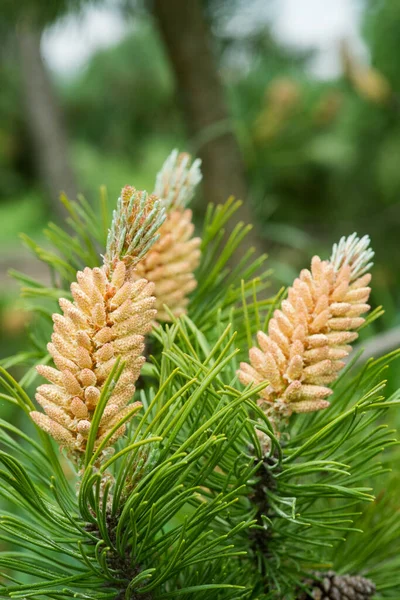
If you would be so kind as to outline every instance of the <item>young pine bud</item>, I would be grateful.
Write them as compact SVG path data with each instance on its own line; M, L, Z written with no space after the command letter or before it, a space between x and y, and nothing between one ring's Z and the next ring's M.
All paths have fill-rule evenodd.
M159 237L157 231L165 220L166 212L161 200L154 195L149 196L145 191L137 191L133 186L125 186L122 191L113 215L112 224L108 236L104 263L108 274L112 274L118 262L124 262L129 274L136 265L145 255Z

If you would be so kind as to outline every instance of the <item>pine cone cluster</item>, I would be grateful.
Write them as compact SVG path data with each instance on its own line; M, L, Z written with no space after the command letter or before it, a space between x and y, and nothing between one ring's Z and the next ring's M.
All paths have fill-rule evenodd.
M324 574L318 573L315 574L316 579L308 580L303 583L307 586L311 586L309 592L303 592L298 596L297 600L372 600L376 590L374 583L370 580L360 576L340 575L335 574L332 570Z
M133 282L126 280L126 265L122 260L115 267L111 279L106 276L105 268L86 269L77 273L77 281L70 286L74 300L59 299L63 314L53 314L54 330L48 349L57 368L40 364L36 370L51 383L38 386L36 399L46 413L31 411L32 420L63 446L74 452L83 453L85 449L93 415L105 382L119 355L125 363L125 368L110 397L101 419L96 441L96 447L117 423L132 411L133 405L128 405L135 391L135 384L145 359L143 355L145 334L150 330L156 313L152 284L143 279ZM124 432L126 426L122 425L107 443L113 444Z
M154 194L161 198L167 210L167 217L159 232L159 238L144 258L137 266L133 274L133 278L145 278L154 283L155 287L154 293L156 298L157 321L171 321L169 310L176 318L186 313L186 308L189 301L188 294L198 286L194 274L200 260L200 250L201 238L193 237L194 231L194 226L192 222L192 211L185 208L193 196L196 186L201 181L200 161L196 160L191 164L191 157L185 153L179 154L175 149L165 162L157 177ZM168 306L168 311L163 307Z
M119 357L123 360L124 370L112 389L96 433L95 448L100 445L123 418L127 421L113 432L106 445L112 445L125 431L127 422L141 405L139 403L128 405L133 396L144 358L144 337L151 329L156 313L154 292L154 284L144 279L132 280L132 270L157 238L156 234L165 217L165 210L155 197L127 186L123 189L114 215L107 242L104 264L101 268L87 268L77 273L77 281L71 284L72 301L61 298L59 302L63 314L53 314L54 329L48 349L56 368L40 364L36 370L51 383L37 387L36 399L45 412L30 412L33 421L78 459L85 451L94 413L106 381Z
M351 350L350 344L358 337L356 331L364 322L362 315L369 310L368 300L370 292L369 284L371 276L366 272L371 265L369 261L373 254L369 247L368 236L360 239L355 234L341 240L338 246L334 246L332 257L329 261L322 261L317 255L312 259L311 271L304 269L288 291L288 298L282 302L281 309L275 311L268 328L268 335L260 330L257 335L258 346L249 350L250 364L242 362L238 374L240 380L244 385L268 382L268 386L260 392L260 405L273 421L288 417L293 413L309 412L325 408L330 405L326 398L333 392L328 386L334 381L345 364L343 360Z

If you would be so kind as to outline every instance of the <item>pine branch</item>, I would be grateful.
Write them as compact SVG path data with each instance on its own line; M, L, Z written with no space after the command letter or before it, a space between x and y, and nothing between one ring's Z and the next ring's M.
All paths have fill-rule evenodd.
M278 474L280 469L275 458L265 456L262 460L258 459L254 462L258 465L261 464L257 472L258 479L250 496L250 500L257 510L255 517L256 525L250 532L250 537L255 554L261 553L261 575L265 578L265 569L264 562L270 558L268 543L272 533L268 525L268 521L275 516L268 499L268 489L273 492L277 490L277 483L272 470L274 468ZM255 559L259 564L259 560L256 555Z
M350 349L339 341L353 336L367 307L369 254L366 238L343 238L326 264L314 259L312 273L304 271L285 302L283 290L274 298L264 299L269 273L254 277L264 258L253 260L251 251L235 263L235 257L250 228L239 224L224 244L224 229L238 206L232 199L222 206L209 208L201 241L201 259L197 271L184 271L198 287L178 298L171 294L155 327L154 298L142 293L153 285L133 280L156 234L164 202L182 214L198 178L198 171L174 153L160 180L161 202L129 187L123 190L109 235L105 267L101 266L108 226L103 198L95 211L81 197L76 204L66 200L73 236L52 225L45 232L52 247L43 248L27 237L24 242L53 272L51 287L42 286L26 275L16 274L31 304L36 304L40 317L31 334L33 349L4 360L0 369L0 399L13 412L9 421L0 418L0 500L5 503L0 520L1 597L97 600L179 598L183 600L260 600L345 594L350 589L370 600L374 582L378 594L395 599L400 583L400 522L397 504L398 477L386 474L397 461L395 432L384 425L386 413L400 404L400 391L387 398L386 369L400 355L398 351L355 368L357 357L339 368L337 362ZM259 400L281 392L270 363L258 365L259 378L243 388L237 381L237 371L258 331L268 330L269 341L261 340L277 359L287 358L279 376L288 390L297 372L301 384L329 387L331 405L324 410L305 414L298 398L290 398L292 415L283 428L275 428ZM156 281L173 283L181 256L176 236L160 232L158 243L168 238L169 251L155 253L147 273ZM38 399L47 414L37 412L36 422L50 426L35 428L30 416L35 406L30 394L36 365L50 383L38 387ZM290 338L296 319L317 330ZM53 340L46 354L55 302L61 297L62 314L54 314ZM303 349L309 364L298 363L303 350L297 342L316 341L323 345ZM71 453L57 452L47 432L64 442ZM4 367L28 367L19 382ZM292 316L289 325L277 307L282 302ZM148 360L142 365L145 333ZM377 480L385 490L375 499ZM133 388L140 371L140 386ZM190 226L182 236L190 239ZM364 324L376 317L378 308ZM52 356L57 368L48 365Z

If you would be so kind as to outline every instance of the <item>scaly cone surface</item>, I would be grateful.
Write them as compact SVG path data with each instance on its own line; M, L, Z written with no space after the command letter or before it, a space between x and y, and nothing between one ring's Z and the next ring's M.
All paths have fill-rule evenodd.
M361 576L339 575L332 571L322 574L317 572L315 575L318 580L309 580L303 583L312 587L309 593L303 591L297 598L297 600L372 600L376 592L376 588L372 581Z
M101 419L96 438L95 449L114 426L132 410L132 405L127 405L133 396L136 382L145 359L143 355L145 334L151 329L156 313L155 306L154 285L145 279L131 280L131 269L156 238L155 232L164 219L164 210L159 201L131 188L124 188L111 227L104 264L101 268L87 268L77 273L77 281L71 284L72 301L60 299L61 314L53 314L54 329L48 349L56 368L45 365L38 366L37 371L51 383L38 386L36 397L44 412L31 411L31 416L35 423L76 456L84 452L92 421L93 415L105 382L119 356L125 364L124 369L111 394ZM125 431L125 423L116 431L108 442L111 446Z
M188 294L195 289L197 283L194 274L200 259L200 238L193 237L194 227L192 220L192 211L185 208L194 195L195 189L201 179L200 161L196 160L192 163L189 154L179 154L175 149L165 162L157 177L154 193L161 198L167 210L167 217L159 232L160 238L137 266L133 274L133 278L144 277L155 284L155 290L157 314L157 321L170 321L170 315L164 307L165 304L175 317L185 314L188 301Z
M288 298L282 302L281 309L275 311L268 328L268 335L260 330L257 335L258 347L251 348L249 352L250 364L242 362L238 374L240 380L244 385L268 382L268 386L260 392L259 404L275 425L294 413L312 412L330 406L326 398L333 394L329 386L337 377L344 364L343 360L351 350L350 344L358 337L356 331L364 322L362 315L369 310L368 300L370 292L369 283L372 277L367 272L372 265L370 260L373 256L368 235L360 239L354 234L335 245L330 261L322 261L317 255L312 259L311 270L303 270L288 291Z

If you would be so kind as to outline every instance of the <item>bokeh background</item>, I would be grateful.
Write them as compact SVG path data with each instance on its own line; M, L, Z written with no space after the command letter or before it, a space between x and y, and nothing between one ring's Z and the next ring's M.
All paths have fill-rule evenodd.
M27 346L25 327L30 313L22 312L16 283L6 275L11 267L46 281L47 270L32 258L18 237L22 231L41 243L47 243L42 231L49 219L60 224L65 215L58 198L61 189L73 198L79 192L92 202L104 183L112 200L125 183L152 190L156 171L174 146L202 157L205 183L194 207L196 221L200 226L207 202L221 202L232 194L245 200L239 218L256 222L251 241L259 252L269 252L273 290L291 283L300 268L306 266L315 251L328 258L333 241L354 231L370 234L376 255L372 304L385 306L385 314L362 335L369 352L377 354L400 346L400 249L400 0L204 0L104 1L70 0L43 2L36 0L3 0L0 4L0 287L1 357Z

